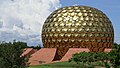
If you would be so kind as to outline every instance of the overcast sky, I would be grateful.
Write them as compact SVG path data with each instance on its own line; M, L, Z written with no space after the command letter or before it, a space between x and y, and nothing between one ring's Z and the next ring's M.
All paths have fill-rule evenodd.
M113 42L116 42L120 44L120 4L120 0L0 0L0 41L13 41L15 39L19 41L23 41L28 43L29 46L34 45L40 44L42 45L41 37L40 33L41 35L42 26L44 22L50 13L57 9L61 7L75 5L84 5L94 7L99 9L103 11L109 18L112 22L114 28L115 34L115 41Z

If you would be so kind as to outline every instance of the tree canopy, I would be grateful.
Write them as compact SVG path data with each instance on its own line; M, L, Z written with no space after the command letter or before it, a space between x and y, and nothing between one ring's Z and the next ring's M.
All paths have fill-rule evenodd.
M12 44L12 42L6 43L8 42L4 42L0 43L0 49L1 47L0 52L0 68L26 68L26 64L27 60L24 56L21 56L22 52L22 48L23 49L28 46L27 45L25 42L23 42L17 41L19 42L14 41Z

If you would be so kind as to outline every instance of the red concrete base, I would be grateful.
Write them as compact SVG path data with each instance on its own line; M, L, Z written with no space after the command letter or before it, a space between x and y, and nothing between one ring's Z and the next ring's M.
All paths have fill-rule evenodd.
M22 54L22 56L24 56L28 58L31 58L29 57L38 50L31 48L25 48Z
M104 52L109 52L113 49L108 48L110 49L106 48L105 47Z
M89 52L89 49L87 48L69 48L69 50L67 52L60 61L67 61L71 58L73 54L80 52L85 52L83 51L88 52Z
M45 63L49 63L52 62L56 53L56 50L58 49L54 48L43 48L39 50L35 53L33 54L32 55L30 59L29 57L29 62L28 60L29 65L37 65Z

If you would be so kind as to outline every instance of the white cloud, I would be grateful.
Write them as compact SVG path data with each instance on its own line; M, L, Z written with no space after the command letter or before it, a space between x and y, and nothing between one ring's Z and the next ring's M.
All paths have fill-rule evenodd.
M17 40L21 40L27 42L29 45L38 44L41 42L40 35L42 27L43 24L48 15L53 11L61 6L60 2L58 1L60 0L11 0L13 1L9 0L1 0L2 3L0 3L0 41L11 41L15 39Z

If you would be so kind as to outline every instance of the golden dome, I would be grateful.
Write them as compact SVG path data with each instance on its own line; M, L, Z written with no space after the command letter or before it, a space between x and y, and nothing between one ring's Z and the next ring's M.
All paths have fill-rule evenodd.
M91 52L92 51L103 51L105 47L106 48L111 48L113 44L114 38L114 32L112 24L108 17L101 11L95 8L90 7L86 6L70 6L68 7L64 7L57 10L50 14L50 15L46 20L43 26L42 33L42 38L43 44L45 48L56 48L58 49L57 54L59 58L63 58L61 57L65 55L65 54L69 48L89 48Z

